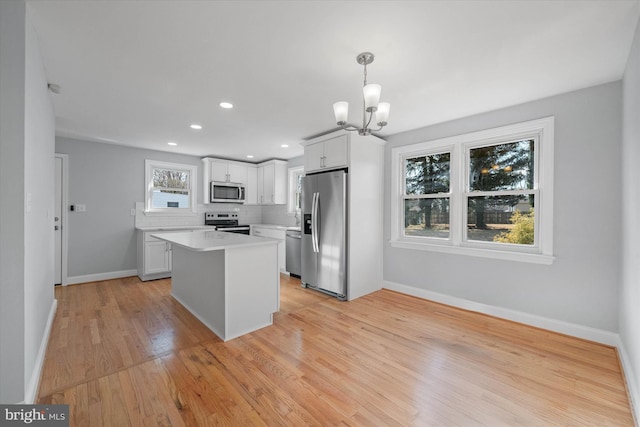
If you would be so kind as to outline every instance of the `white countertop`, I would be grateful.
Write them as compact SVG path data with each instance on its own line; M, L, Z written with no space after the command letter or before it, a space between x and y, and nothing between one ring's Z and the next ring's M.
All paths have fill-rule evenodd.
M274 229L281 230L296 230L300 231L302 227L298 226L288 226L273 224L249 224L252 226L257 227Z
M170 231L191 230L195 230L208 229L212 228L211 226L199 225L200 226L194 225L187 225L183 226L140 226L136 227L137 230L144 231Z
M151 236L194 251L206 251L223 250L229 248L269 245L274 245L278 244L278 240L261 237L244 235L235 233L213 231L200 229L186 232L177 231L168 233L162 232Z

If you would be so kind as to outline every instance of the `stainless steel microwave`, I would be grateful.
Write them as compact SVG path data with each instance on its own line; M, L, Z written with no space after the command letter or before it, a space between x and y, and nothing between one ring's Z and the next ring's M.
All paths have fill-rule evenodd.
M243 184L239 183L222 182L212 181L210 184L210 203L245 203L246 192Z

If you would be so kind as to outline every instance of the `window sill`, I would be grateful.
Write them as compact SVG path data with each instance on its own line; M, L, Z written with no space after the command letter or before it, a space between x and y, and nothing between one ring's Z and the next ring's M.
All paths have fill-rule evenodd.
M397 248L438 252L442 253L463 255L502 260L531 263L545 265L551 265L556 258L551 255L534 254L528 253L483 249L455 246L435 245L435 244L407 242L395 240L388 241L392 247Z

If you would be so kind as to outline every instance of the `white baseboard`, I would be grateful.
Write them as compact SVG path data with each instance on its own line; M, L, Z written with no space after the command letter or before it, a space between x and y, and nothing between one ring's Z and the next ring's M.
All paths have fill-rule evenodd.
M32 404L35 402L38 389L46 352L53 324L54 317L57 309L57 300L53 299L49 314L45 328L45 332L41 342L37 356L35 365L25 392L24 403L27 404Z
M518 311L476 302L469 300L388 281L384 281L384 288L448 305L505 319L556 332L581 338L616 347L619 343L619 337L617 333L607 331L567 322L526 313Z
M108 280L127 277L133 276L137 276L137 270L127 270L110 272L68 277L65 283L65 285Z
M633 369L633 366L630 360L623 341L620 338L617 346L618 352L630 399L631 409L634 415L636 427L640 424L640 385L633 379L637 378Z

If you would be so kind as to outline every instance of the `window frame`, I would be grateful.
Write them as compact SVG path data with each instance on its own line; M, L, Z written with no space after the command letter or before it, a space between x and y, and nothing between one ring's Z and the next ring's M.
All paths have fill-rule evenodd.
M398 248L422 250L549 265L553 263L553 190L554 116L545 118L398 147L391 149L391 202L390 229L391 233L390 246ZM468 178L470 149L510 142L524 139L534 139L534 189L526 190L526 194L534 194L536 206L535 225L535 241L533 246L492 242L485 242L467 239L468 197L484 195L484 192L471 192ZM404 236L405 168L405 159L418 156L444 152L451 150L449 215L450 227L449 238Z
M173 163L146 159L145 162L145 214L150 215L164 216L185 215L192 216L197 214L197 166L195 165ZM172 207L156 208L152 207L153 181L153 169L166 169L180 171L185 171L189 172L189 187L188 191L189 197L189 208L178 208Z
M297 186L297 182L298 177L305 175L304 166L297 166L288 168L288 199L287 208L289 214L294 214L299 213L301 209L295 207L296 195L297 194L295 190Z
M404 201L409 200L434 199L443 198L447 198L449 202L449 237L428 237L429 241L434 240L440 242L440 244L451 244L452 240L452 213L453 193L452 189L454 184L453 161L454 163L454 145L428 147L424 150L415 151L406 153L401 157L402 179L402 187L400 196L402 205L402 210L404 213ZM406 161L407 159L433 155L446 153L450 153L449 187L449 191L445 193L431 193L419 195L408 195L406 192ZM402 236L407 240L419 243L425 238L417 237ZM400 235L403 235L404 223L404 214L402 214Z

